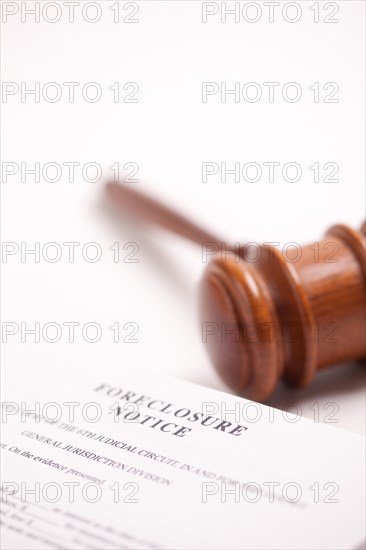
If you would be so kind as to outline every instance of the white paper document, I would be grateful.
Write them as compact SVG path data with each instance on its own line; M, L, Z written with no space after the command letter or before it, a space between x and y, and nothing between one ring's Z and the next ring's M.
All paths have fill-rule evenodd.
M2 549L173 549L177 548L282 549L353 549L362 547L364 536L364 439L356 435L214 390L174 379L146 376L122 367L118 378L112 380L86 373L83 378L61 381L55 377L45 380L36 380L31 387L13 383L2 402L1 445L2 501L1 505Z

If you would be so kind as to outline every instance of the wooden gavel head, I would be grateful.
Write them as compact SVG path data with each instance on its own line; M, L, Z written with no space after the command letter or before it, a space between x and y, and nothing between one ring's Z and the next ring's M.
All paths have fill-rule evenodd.
M245 246L237 253L228 254L224 247L207 266L201 285L200 314L202 322L202 337L212 361L220 375L229 387L239 394L258 401L269 397L281 377L292 386L303 386L311 382L317 370L333 364L366 356L366 273L365 264L366 242L365 223L361 231L355 231L344 225L336 225L327 232L323 240L302 247L293 246L293 255L267 243L257 247L249 257L250 247Z
M108 194L124 210L139 214L145 221L157 223L185 237L217 251L205 270L200 289L200 310L202 339L214 366L227 385L237 393L253 400L262 401L269 397L281 377L292 386L305 386L312 380L317 370L337 363L366 357L366 222L359 232L344 225L334 225L320 242L281 250L272 244L234 246L229 245L161 204L123 185L112 183L106 185Z

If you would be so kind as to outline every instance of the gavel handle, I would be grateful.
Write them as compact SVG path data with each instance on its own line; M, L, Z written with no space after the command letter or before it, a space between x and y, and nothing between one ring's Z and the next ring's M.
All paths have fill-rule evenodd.
M147 196L126 186L119 183L110 182L106 184L106 193L121 209L140 217L145 221L159 225L181 236L199 244L208 243L220 246L224 241L215 236L162 204ZM234 250L234 246L227 245L227 250Z

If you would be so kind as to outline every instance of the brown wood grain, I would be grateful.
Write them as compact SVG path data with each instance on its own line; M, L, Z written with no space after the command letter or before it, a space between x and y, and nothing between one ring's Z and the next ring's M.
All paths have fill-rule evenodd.
M295 261L280 250L267 244L260 245L255 261L248 255L249 247L244 246L224 245L229 254L217 254L208 265L202 278L199 309L200 313L202 338L213 364L225 382L239 394L255 400L264 400L269 397L281 377L290 385L299 387L309 384L318 370L341 362L366 358L366 221L359 232L341 224L332 227L319 242L302 246ZM200 244L209 243L219 248L225 242L160 203L121 184L109 183L106 192L120 207L141 216L146 221L156 223Z

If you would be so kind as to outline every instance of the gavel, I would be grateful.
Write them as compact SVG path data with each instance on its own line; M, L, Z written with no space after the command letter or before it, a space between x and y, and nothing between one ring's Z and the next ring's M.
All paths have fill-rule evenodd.
M366 355L366 221L358 232L345 225L334 225L320 242L302 246L295 250L295 257L290 257L268 242L253 249L253 243L226 245L224 240L218 238L167 207L131 188L119 183L106 183L106 194L124 211L143 217L144 221L155 223L201 245L217 251L206 267L200 286L200 302L199 307L203 339L212 362L225 384L238 394L252 400L263 401L270 397L280 377L292 387L303 387L311 382L317 370L346 361L364 359ZM225 254L220 253L225 248Z

